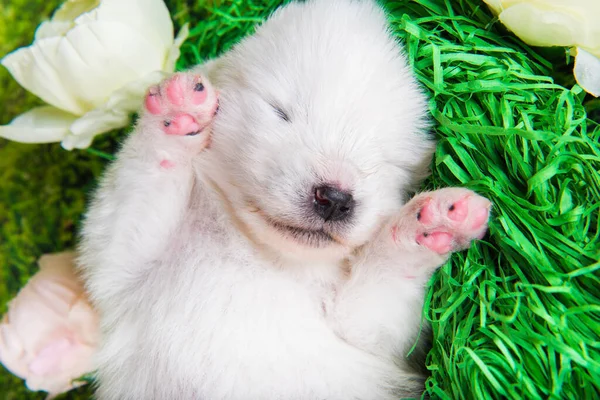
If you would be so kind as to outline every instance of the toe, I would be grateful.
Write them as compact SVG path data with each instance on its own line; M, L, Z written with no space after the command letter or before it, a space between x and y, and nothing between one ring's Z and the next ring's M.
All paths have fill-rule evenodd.
M424 202L422 207L419 211L417 215L417 219L421 224L428 225L432 223L435 217L435 211L433 207L432 201L431 197Z
M177 75L168 82L166 90L167 97L172 104L176 106L182 106L185 99L185 95L183 86L182 77Z
M416 239L417 243L428 248L433 251L439 254L444 254L450 252L452 249L452 235L446 232L434 232L427 234L428 233L419 234Z
M481 206L474 211L473 216L473 221L471 227L472 229L477 230L483 227L487 222L489 218L489 207Z
M192 103L196 105L199 105L205 102L207 98L207 93L208 91L203 82L199 79L198 80L194 86L193 90L192 99Z
M468 214L469 210L468 204L470 196L467 196L455 202L449 207L448 212L448 217L452 220L456 222L463 222L466 218Z
M161 113L161 109L160 100L158 92L154 89L151 89L147 94L145 100L145 108L152 114L157 115Z

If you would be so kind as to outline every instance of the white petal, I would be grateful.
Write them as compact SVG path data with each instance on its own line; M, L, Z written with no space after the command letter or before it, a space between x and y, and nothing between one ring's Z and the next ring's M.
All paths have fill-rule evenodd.
M174 41L174 42L169 51L166 63L165 62L164 70L168 72L173 72L175 68L175 65L180 56L180 47L187 38L189 34L189 24L187 23L183 25Z
M575 60L574 74L578 84L587 92L596 97L600 97L600 59L580 48L578 48Z
M19 49L5 56L0 62L6 67L17 82L26 89L39 97L47 103L66 111L76 114L83 114L84 106L77 101L73 95L62 83L63 75L60 61L55 59L63 39L57 37L40 40L31 46Z
M497 15L500 14L503 8L502 4L502 0L484 0L484 1L492 11L494 13Z
M8 125L0 126L0 137L24 143L41 143L58 142L64 139L69 133L69 129L71 125L78 117L50 106L41 106L33 109L17 117Z
M61 42L57 52L56 63L61 66L62 74L62 83L70 93L74 93L79 103L86 105L83 112L93 110L106 102L111 93L130 82L135 81L151 72L162 69L166 55L165 50L152 44L137 32L122 24L106 22L94 22L89 24L78 26L71 30Z
M87 148L92 144L94 136L81 136L69 135L61 142L61 146L66 150L70 151L74 149L83 149Z
M74 122L71 126L71 132L75 135L79 136L88 135L92 136L93 135L104 133L109 131L127 126L129 122L129 118L128 114L113 111L104 109L96 109L86 114Z
M0 323L0 363L11 372L15 375L22 377L26 376L28 370L26 361L23 360L26 351L23 344L21 335L16 331L14 326L10 322L8 314L12 307L13 302L12 301L8 304L9 310Z
M111 95L103 107L109 110L118 111L124 113L129 113L137 111L141 108L145 94L149 87L158 83L167 77L167 73L160 71L155 71L138 80L129 83L111 94Z
M74 148L87 148L92 142L94 137L98 135L109 131L127 126L129 123L129 115L125 113L108 110L104 108L100 108L87 113L82 117L76 120L70 127L70 134L62 140L62 145L65 149L70 150Z
M90 11L97 7L101 2L101 0L67 0L57 9L52 18L54 20L73 21L82 14Z
M535 46L573 46L586 35L587 25L581 23L578 12L569 13L569 9L551 8L529 3L520 3L504 9L499 16L500 21L517 36L526 43Z
M4 58L2 62L21 85L48 103L66 111L80 115L103 104L113 91L154 71L161 70L167 57L168 50L151 43L139 33L122 24L106 22L94 22L89 24L75 27L63 38L54 37L35 42L32 46L18 50Z
M37 29L35 33L35 40L57 36L63 36L70 29L74 26L74 20L83 13L88 12L97 7L101 0L68 0L61 5L56 11L50 21L43 22Z
M95 136L112 130L122 128L128 125L130 121L129 115L142 107L144 96L149 87L159 82L165 78L167 74L163 72L157 71L151 73L136 81L131 82L111 94L107 102L103 105L87 113L72 124L70 128L70 133L62 142L63 147L69 150L76 148L85 148L89 146Z
M38 27L35 32L35 40L39 40L54 37L58 37L62 36L68 32L68 30L72 28L73 23L69 21L46 21L41 23Z
M168 10L163 0L103 0L97 8L86 14L84 14L76 20L76 24L83 24L88 23L93 20L103 22L117 22L127 25L148 39L153 45L167 49L173 44L173 24Z

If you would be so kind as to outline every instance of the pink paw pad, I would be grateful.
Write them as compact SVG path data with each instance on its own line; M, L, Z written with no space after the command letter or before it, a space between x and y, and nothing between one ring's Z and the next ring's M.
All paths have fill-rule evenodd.
M176 74L153 87L148 92L143 103L148 113L144 117L152 124L159 127L164 134L175 136L194 136L203 132L210 126L217 112L219 104L218 93L204 77L196 73L185 72ZM208 146L208 140L203 140L203 145Z
M432 233L424 233L417 235L416 240L418 244L425 246L434 251L440 254L444 254L450 252L452 249L452 241L453 239L451 234L444 232L434 232Z
M205 102L207 98L208 94L206 89L203 83L201 82L197 82L194 87L194 91L192 95L192 103L196 105L199 105Z
M424 204L420 211L418 212L417 217L420 223L425 224L431 224L433 221L434 217L435 217L433 208L431 205L431 199L427 199Z
M468 214L468 196L458 201L457 201L450 206L448 210L448 217L452 220L457 222L461 222L465 220Z
M200 125L196 121L191 115L183 113L176 114L176 116L169 120L164 121L165 132L170 135L193 135L198 133L200 129Z
M161 108L159 100L158 93L153 92L149 92L146 97L145 100L145 108L152 114L157 115L161 113Z
M473 221L471 225L471 229L477 230L483 227L487 222L489 218L489 208L485 207L481 207L475 211L473 218ZM485 235L485 231L484 230L483 235Z
M416 237L416 242L439 254L445 254L452 251L469 247L471 241L475 239L481 239L486 233L491 203L486 199L472 192L460 189L450 188L430 193L426 199L422 200L422 205L417 215L419 227Z

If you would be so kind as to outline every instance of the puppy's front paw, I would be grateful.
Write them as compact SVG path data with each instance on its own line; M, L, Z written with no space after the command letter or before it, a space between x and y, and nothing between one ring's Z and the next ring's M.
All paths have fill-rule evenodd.
M142 115L140 123L151 131L156 132L157 128L162 134L172 137L181 137L194 151L200 151L210 144L210 127L218 108L218 95L207 79L201 75L193 73L179 73L150 88L146 96L144 105L147 112Z
M393 241L410 241L441 255L463 249L468 248L473 240L480 239L485 235L491 207L491 202L469 190L460 188L446 188L440 190L419 194L408 203L398 224L393 225L392 230Z

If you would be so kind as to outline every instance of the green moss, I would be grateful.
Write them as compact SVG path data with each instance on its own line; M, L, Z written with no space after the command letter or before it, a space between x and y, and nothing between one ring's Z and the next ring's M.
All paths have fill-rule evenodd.
M427 297L426 315L433 323L435 344L427 359L432 375L426 385L433 398L456 399L525 398L529 399L596 398L600 389L600 313L598 216L600 204L600 128L586 114L598 120L600 104L575 88L562 50L538 51L525 46L494 21L479 0L385 0L395 34L406 43L408 57L423 85L428 89L439 144L429 187L457 185L472 188L493 200L494 210L489 237L466 252L457 255L434 276ZM106 162L84 151L66 152L57 145L25 145L0 141L0 305L5 305L36 269L35 261L41 254L71 248L88 192ZM274 0L253 1L237 0L191 1L173 0L167 2L178 27L191 20L191 33L177 67L181 69L221 53L246 34L281 2ZM30 42L35 26L59 3L21 0L0 6L0 55ZM2 68L0 79L0 123L5 123L37 102L17 85ZM26 390L19 379L0 371L0 399L43 398ZM95 140L94 148L111 153L122 132ZM90 389L83 389L69 398L88 398Z
M85 206L86 195L104 166L103 160L83 152L67 152L57 144L30 145L0 140L0 314L5 312L7 303L25 283L31 274L37 270L36 260L43 254L73 247L76 229ZM61 1L55 0L34 2L26 0L12 1L0 4L0 56L31 42L36 26L52 12ZM14 81L6 69L0 67L0 124L5 124L22 112L42 103L36 97L27 92ZM0 399L44 399L45 394L28 391L21 380L15 377L0 366ZM89 388L82 388L63 397L68 399L89 398ZM103 138L96 145L108 151L113 151L115 139L113 134L112 138Z

